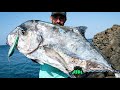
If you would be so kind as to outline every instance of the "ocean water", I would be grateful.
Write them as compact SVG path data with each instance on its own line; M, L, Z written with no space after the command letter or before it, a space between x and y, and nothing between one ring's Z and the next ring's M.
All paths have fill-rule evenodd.
M27 58L17 50L15 50L15 51L13 55L13 56L10 57L8 61L7 53L8 55L9 46L7 45L1 45L0 48L0 78L40 78L38 77L40 66L39 64L34 62L31 60Z
M39 78L39 74L40 66L39 64L34 62L26 57L17 50L15 50L14 54L8 59L7 55L9 50L9 46L7 45L0 45L0 78ZM88 39L88 40L91 44L91 40L93 39Z

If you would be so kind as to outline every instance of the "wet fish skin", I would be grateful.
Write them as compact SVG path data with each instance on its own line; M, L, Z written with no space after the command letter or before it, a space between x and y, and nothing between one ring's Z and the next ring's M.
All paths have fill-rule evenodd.
M59 69L70 76L69 72L73 71L73 70L75 66L81 66L84 72L88 72L92 70L95 71L100 70L105 71L103 70L108 70L113 71L112 67L111 66L105 59L99 51L94 48L87 40L84 35L85 31L86 28L82 29L80 29L84 27L73 27L61 26L53 25L53 24L38 20L31 20L24 23L19 26L8 35L8 44L11 46L17 34L19 35L19 40L17 46L18 50L22 53L27 57L31 59L35 59L38 63L43 64L45 63L53 66Z

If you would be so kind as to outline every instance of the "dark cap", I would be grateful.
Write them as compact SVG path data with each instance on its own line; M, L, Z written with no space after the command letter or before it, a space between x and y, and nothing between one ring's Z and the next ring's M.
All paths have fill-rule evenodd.
M51 16L56 15L61 15L66 16L66 12L52 12Z

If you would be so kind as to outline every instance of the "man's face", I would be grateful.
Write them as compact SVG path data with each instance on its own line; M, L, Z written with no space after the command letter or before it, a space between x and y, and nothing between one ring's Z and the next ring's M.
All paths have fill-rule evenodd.
M53 15L55 16L51 16L51 20L53 24L58 25L64 26L64 24L66 20L66 18L64 16L60 15Z

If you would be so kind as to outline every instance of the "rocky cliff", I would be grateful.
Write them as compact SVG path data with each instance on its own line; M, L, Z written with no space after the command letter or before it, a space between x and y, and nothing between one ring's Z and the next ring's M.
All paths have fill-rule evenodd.
M109 28L102 32L98 33L94 36L92 41L93 45L99 49L103 54L104 55L107 57L109 63L110 62L114 68L120 70L120 25L114 25L110 28Z

